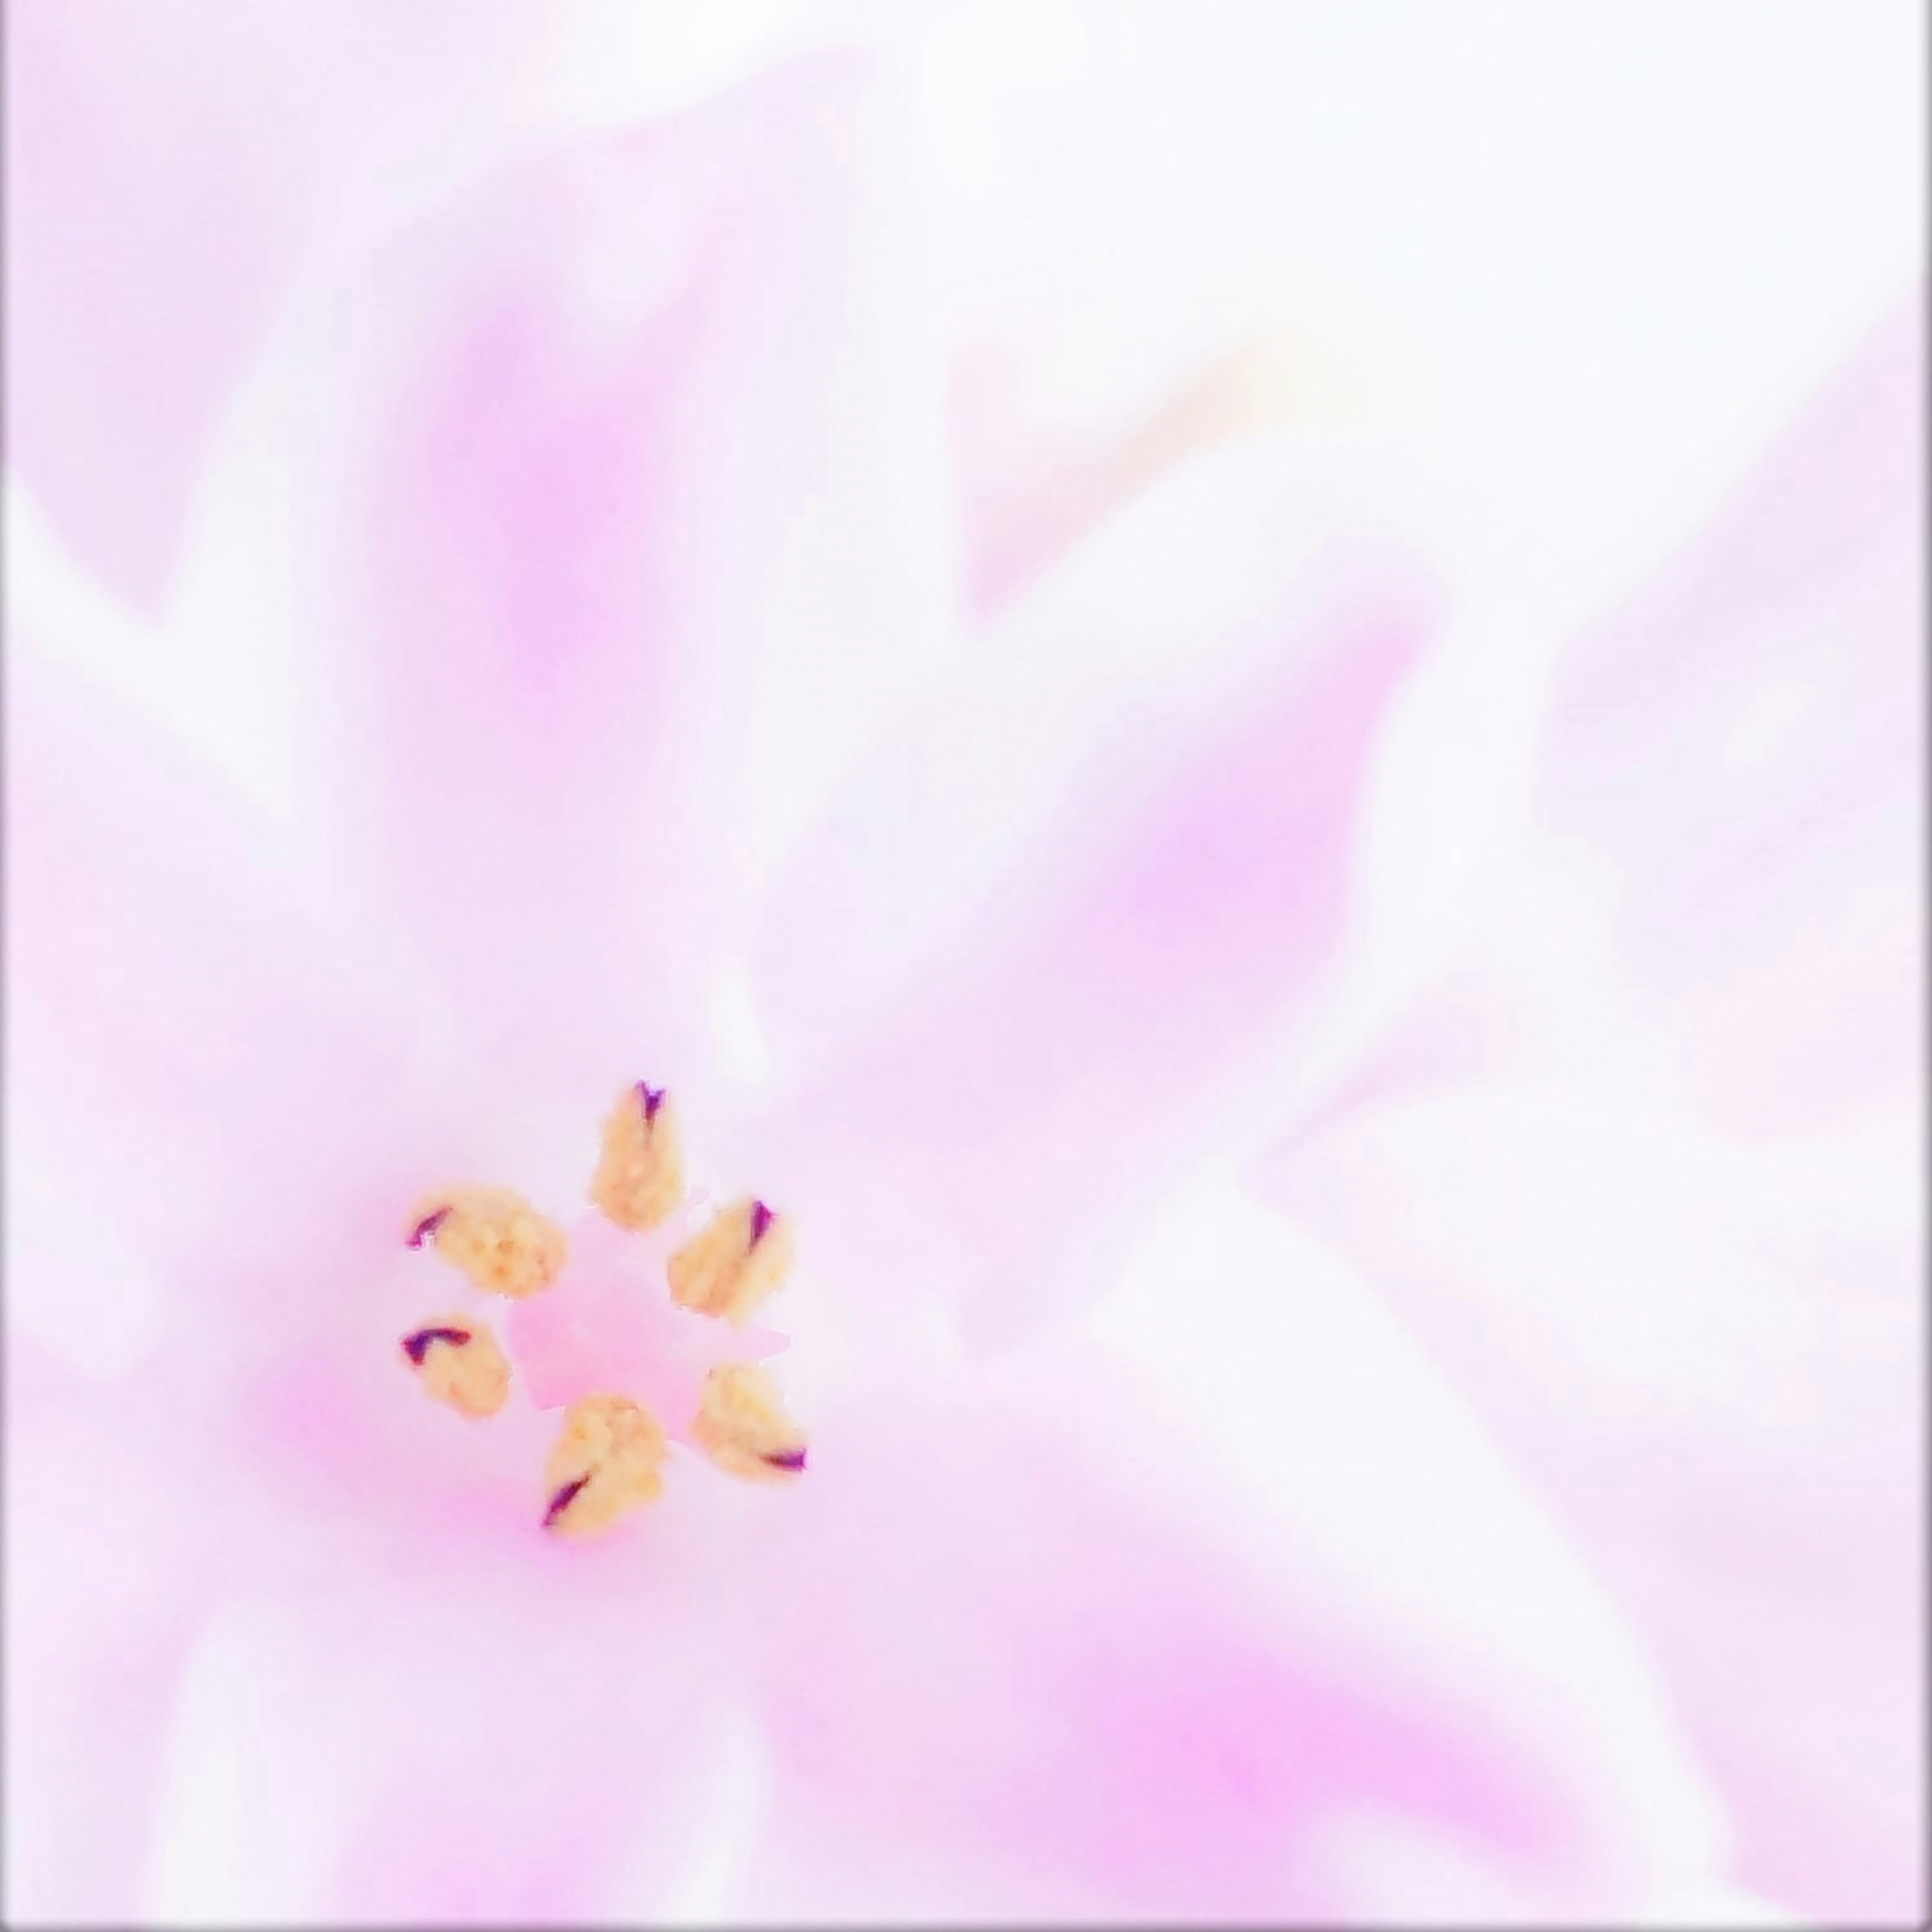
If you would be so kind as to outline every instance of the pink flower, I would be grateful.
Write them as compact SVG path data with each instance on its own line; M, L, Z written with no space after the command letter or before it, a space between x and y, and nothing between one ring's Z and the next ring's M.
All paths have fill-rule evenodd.
M9 708L12 1908L20 1918L354 1923L1091 1916L1548 1922L1723 1909L1730 1883L1811 1876L1730 1857L1725 1811L1773 1819L1719 1713L1673 1708L1708 1655L1600 1574L1606 1550L1663 1520L1633 1487L1630 1522L1550 1497L1542 1434L1512 1461L1514 1382L1478 1358L1468 1400L1406 1324L1430 1313L1353 1220L1329 1248L1261 1201L1302 1186L1303 1140L1246 1192L1251 1156L1282 1127L1284 1070L1348 1052L1350 970L1398 988L1418 969L1364 910L1364 800L1400 759L1420 669L1449 663L1460 586L1370 488L1346 440L1282 432L1102 447L1051 542L1014 539L995 480L967 529L953 515L946 350L895 357L891 222L872 194L868 71L809 62L646 129L479 150L476 167L326 242L265 190L301 274L212 248L208 306L247 352L190 358L152 437L124 429L141 360L115 327L60 340L61 278L33 271L18 326L49 366L98 367L111 415L48 416L20 464L86 588L16 604ZM801 1231L782 1374L812 1428L811 1470L780 1488L738 1487L676 1457L660 1503L604 1540L564 1544L539 1526L548 1402L614 1361L640 1381L695 1364L592 1218L572 1234L583 1270L506 1325L519 1376L504 1412L473 1427L421 1399L396 1346L453 1277L399 1239L426 1188L506 1184L562 1218L581 1202L611 1094L644 1076L677 1094L706 1185L765 1190ZM74 490L125 442L142 485Z

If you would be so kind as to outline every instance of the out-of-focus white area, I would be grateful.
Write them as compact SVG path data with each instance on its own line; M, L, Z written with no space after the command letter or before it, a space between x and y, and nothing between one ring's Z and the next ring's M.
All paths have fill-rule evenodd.
M932 233L911 272L933 275L960 336L1024 334L1044 346L1040 407L1065 420L1106 417L1256 329L1289 328L1340 357L1375 411L1458 487L1496 502L1549 548L1580 611L1612 596L1687 531L1793 404L1917 274L1924 236L1923 10L1907 0L1640 0L1612 5L1495 0L1178 4L1172 0L986 0L970 7L757 0L692 9L620 0L579 0L531 84L544 112L613 122L703 97L778 54L831 44L866 46L892 79L904 149Z

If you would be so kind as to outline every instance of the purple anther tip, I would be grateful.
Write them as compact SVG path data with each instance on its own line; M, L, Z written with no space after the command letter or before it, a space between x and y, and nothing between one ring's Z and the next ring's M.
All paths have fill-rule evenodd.
M590 1475L586 1474L560 1488L552 1496L543 1521L543 1528L551 1528L575 1497L586 1486L590 1479Z
M749 1244L755 1246L765 1234L775 1217L773 1212L760 1200L754 1199L752 1204L749 1227Z
M407 1244L413 1249L420 1249L426 1239L430 1238L448 1217L452 1210L448 1205L446 1205L437 1209L418 1222L408 1238Z
M665 1090L653 1090L645 1082L640 1081L636 1084L645 1120L647 1125L654 1121L665 1096Z
M762 1459L772 1466L793 1472L802 1472L807 1466L807 1451L803 1448L766 1454Z
M429 1347L434 1342L442 1341L456 1346L466 1344L472 1339L470 1332L452 1328L436 1327L419 1330L403 1338L402 1346L414 1365L421 1366Z

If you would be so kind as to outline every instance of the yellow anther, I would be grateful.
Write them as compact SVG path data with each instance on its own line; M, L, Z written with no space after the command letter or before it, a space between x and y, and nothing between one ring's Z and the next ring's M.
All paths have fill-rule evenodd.
M752 1363L728 1363L715 1365L707 1376L692 1433L695 1443L717 1467L731 1475L758 1481L782 1481L794 1478L806 1468L806 1448L801 1431L785 1412L776 1384L768 1372Z
M501 1409L507 1399L512 1372L508 1360L488 1327L462 1315L446 1314L431 1317L401 1338L401 1352L429 1396L472 1418L492 1415Z
M682 1155L675 1111L667 1094L640 1082L622 1089L604 1123L599 1157L588 1197L614 1224L628 1231L641 1232L662 1221L678 1204L684 1190Z
M592 1534L608 1528L625 1514L653 1502L661 1492L665 1438L656 1423L640 1406L624 1396L601 1393L583 1397L566 1411L564 1430L545 1464L546 1528L572 1534Z
M794 1244L789 1219L775 1214L760 1202L747 1198L721 1210L705 1227L672 1256L666 1266L673 1296L682 1306L742 1324L753 1309L779 1288L792 1261Z
M562 1269L567 1250L563 1232L518 1195L507 1188L457 1188L427 1198L418 1208L409 1238L412 1246L431 1240L440 1255L460 1268L478 1288L516 1299L526 1298L550 1286Z

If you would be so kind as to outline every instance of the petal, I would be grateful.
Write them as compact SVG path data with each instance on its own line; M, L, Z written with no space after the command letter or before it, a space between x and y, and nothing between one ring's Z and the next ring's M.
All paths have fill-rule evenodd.
M1850 1919L1899 1912L1914 1872L1912 1637L1916 1324L1910 1292L1919 1234L1918 812L1918 454L1908 430L1922 384L1912 334L1894 317L1776 446L1700 538L1654 585L1559 657L1525 861L1448 980L1337 1101L1324 1125L1277 1150L1260 1184L1383 1283L1526 1462L1549 1472L1552 1495L1652 1647L1738 1816L1742 1878L1810 1913Z
M1071 322L1058 310L1052 320L1036 314L1024 337L981 341L962 357L955 383L955 417L972 595L982 614L1004 603L1172 464L1223 437L1298 420L1315 423L1360 411L1354 374L1334 350L1304 330L1260 329L1231 341L1228 318L1218 318L1198 364L1150 379L1144 371L1092 394L1096 338L1108 326L1091 314ZM1073 369L1082 372L1073 396L1056 392Z
M16 634L8 694L9 1125L22 1148L26 1245L16 1284L25 1318L69 1364L111 1375L151 1343L220 1349L298 1336L373 1255L388 1251L427 1162L459 1150L462 1130L418 1081L418 1064L401 1012L386 996L377 950L344 943L320 902L235 795L190 758Z
M768 1678L777 1840L734 1905L748 1916L912 1918L947 1903L979 1919L1388 1922L1432 1875L1454 1886L1438 1902L1528 1923L1619 1922L1656 1889L1703 1874L1717 1851L1707 1803L1642 1668L1586 1576L1423 1358L1355 1280L1268 1215L1216 1191L1175 1209L1081 1336L985 1371L824 1408L810 1478L777 1522ZM1221 1322L1204 1306L1209 1284L1228 1297Z
M1284 1066L1319 1033L1324 992L1352 925L1350 874L1360 789L1386 710L1434 629L1440 592L1383 514L1351 508L1334 454L1256 438L1184 464L1022 604L963 669L892 730L890 743L794 853L754 956L760 1016L777 1066L796 1084L796 1110L772 1134L768 1168L814 1216L814 1241L834 1273L857 1281L881 1245L916 1266L922 1292L956 1293L992 1322L1070 1294L1160 1183L1214 1139L1238 1140L1277 1101Z
M1916 1134L1875 1145L1742 1146L1555 1088L1453 1091L1367 1108L1276 1158L1261 1184L1376 1282L1540 1488L1639 1631L1733 1814L1739 1880L1828 1923L1874 1922L1905 1915L1917 1880L1922 1780L1918 1726L1922 1316L1916 1292L1923 1237Z
M540 1528L542 1454L556 1427L516 1391L488 1424L467 1424L425 1401L394 1360L394 1327L360 1320L347 1296L330 1335L274 1361L185 1350L118 1387L112 1404L40 1400L10 1412L10 1495L26 1533L10 1568L10 1664L33 1688L8 1738L13 1792L26 1792L16 1900L60 1923L90 1912L118 1922L554 1923L660 1914L691 1880L689 1846L709 1823L712 1714L730 1683L721 1647L734 1625L734 1580L743 1570L730 1523L701 1506L728 1488L687 1461L674 1469L667 1497L628 1533L597 1544L565 1544Z
M757 665L858 615L876 646L902 610L890 596L835 614L826 601L872 572L863 551L894 548L893 471L874 435L852 380L864 339L846 309L860 231L850 154L861 76L834 58L784 70L655 128L531 148L392 229L308 302L278 343L224 452L189 601L210 626L247 620L292 640L299 665L293 745L332 872L376 920L416 935L421 969L504 1086L565 1084L586 1112L628 1074L688 1090L705 1078L719 948L739 918L750 853L742 830L764 743L796 728L766 712ZM293 477L293 503L261 488L266 467Z
M153 611L169 582L215 419L306 254L368 200L406 193L412 177L462 152L494 108L536 22L530 11L494 4L436 4L406 13L371 3L261 9L241 0L213 0L167 18L129 0L28 0L13 14L7 81L13 292L8 454L69 544L118 595Z
M1467 1037L1470 1012L1485 1015L1498 1064L1694 1112L1723 1130L1753 1136L1855 1126L1918 1105L1923 918L1918 895L1923 752L1922 350L1917 307L1893 314L1756 465L1702 532L1652 584L1561 655L1552 691L1525 864L1456 987L1461 1010L1433 1016L1436 1035Z
M144 1849L165 1742L172 1683L212 1597L211 1539L190 1487L176 1483L149 1429L131 1424L123 1406L101 1401L98 1389L44 1361L21 1324L10 1328L8 1354L8 1472L7 1809L9 1914L29 1924L132 1923L140 1920ZM18 1271L10 1258L10 1292L17 1292Z
M704 1822L685 1768L704 1750L706 1688L716 1678L699 1646L673 1642L663 1601L619 1603L607 1570L600 1589L556 1586L540 1572L550 1545L518 1576L455 1564L452 1574L320 1580L298 1605L265 1594L236 1596L202 1631L178 1690L153 1849L148 1910L168 1920L365 1924L577 1923L607 1916L619 1874L649 1864L671 1882L684 1838Z

